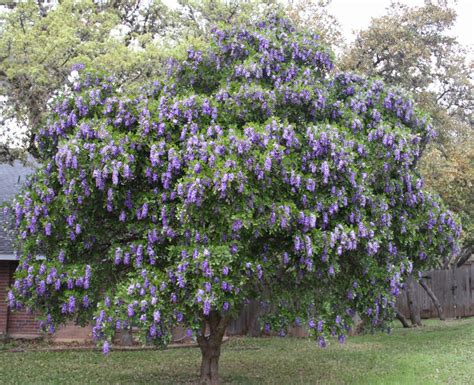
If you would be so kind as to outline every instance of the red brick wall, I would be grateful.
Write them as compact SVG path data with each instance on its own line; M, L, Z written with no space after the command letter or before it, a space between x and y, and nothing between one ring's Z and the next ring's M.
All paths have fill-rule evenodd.
M32 336L30 337L40 336L40 332L39 323L36 319L36 315L25 310L19 310L21 311L10 312L8 322L8 335L11 337L23 337Z
M75 323L69 323L58 328L57 332L53 336L53 340L59 342L80 341L92 341L92 326L81 327L73 324Z
M35 315L24 310L18 311L10 311L6 301L7 293L7 289L13 282L13 274L18 264L16 261L0 261L0 336L8 335L10 337L24 338L40 336L39 322L35 320ZM76 326L72 322L59 328L53 336L53 340L58 342L79 341L92 341L91 326L84 327ZM181 337L185 335L185 331L176 328L173 334L175 339L181 340ZM117 336L117 341L121 337Z
M6 301L7 293L7 288L9 284L10 274L10 267L11 261L0 261L0 336L3 336L7 334L8 305Z
M39 323L36 319L36 316L32 313L25 310L14 311L8 310L7 317L6 317L7 325L7 334L12 337L18 336L19 337L27 337L29 336L34 337L40 335ZM1 261L2 265L7 265L4 269L7 273L8 279L4 280L2 275L0 278L0 285L4 285L5 289L5 293L2 295L2 299L5 299L7 294L7 287L13 283L13 275L15 270L19 263L15 261Z
M13 275L15 270L18 265L17 261L0 261L0 335L7 335L14 338L19 337L24 338L41 336L39 324L34 313L31 313L25 310L15 311L8 310L8 304L6 300L8 288L13 282ZM71 324L60 327L53 337L57 341L80 340L91 340L91 327L82 327Z

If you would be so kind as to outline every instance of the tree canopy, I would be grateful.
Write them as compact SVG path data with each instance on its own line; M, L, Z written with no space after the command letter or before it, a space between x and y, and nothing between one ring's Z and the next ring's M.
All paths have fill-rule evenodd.
M331 334L342 342L356 310L375 327L382 327L390 315L403 275L438 265L442 256L455 248L460 229L451 213L425 191L415 166L433 132L429 120L402 91L355 74L334 72L332 55L315 33L295 28L287 19L273 14L251 26L215 27L207 43L188 49L186 59L169 58L165 74L141 90L127 88L110 76L85 74L70 93L59 99L35 140L42 166L12 206L21 240L20 263L9 299L13 308L26 306L44 313L43 328L51 330L68 318L84 323L94 318L94 336L104 341L105 352L115 331L133 325L140 328L142 340L166 345L172 325L180 324L196 335L203 355L201 378L204 383L216 383L220 344L227 323L250 298L267 303L266 326L284 335L288 325L305 323L323 347Z

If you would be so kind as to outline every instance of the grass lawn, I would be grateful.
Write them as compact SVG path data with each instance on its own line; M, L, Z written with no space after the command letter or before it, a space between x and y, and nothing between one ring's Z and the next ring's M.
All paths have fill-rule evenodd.
M349 337L345 345L333 343L326 349L320 349L312 340L289 338L239 338L230 340L224 345L220 363L221 380L225 384L322 384L327 385L340 384L363 385L369 384L386 385L474 384L474 318L455 321L426 321L423 328L405 330L397 326L391 335L380 334ZM143 351L113 352L105 358L100 352L5 352L8 345L0 346L0 384L192 384L197 378L201 354L197 348L172 349L164 351Z

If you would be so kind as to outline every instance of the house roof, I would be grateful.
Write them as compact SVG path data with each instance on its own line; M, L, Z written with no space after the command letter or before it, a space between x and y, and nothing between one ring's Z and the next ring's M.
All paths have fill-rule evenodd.
M24 165L21 161L16 161L12 164L0 163L0 205L12 199L18 192L20 188L25 181L27 176L33 172L33 167ZM8 228L9 218L4 214L3 209L0 209L0 260L7 260L14 259L14 251L13 242L14 236L12 231Z

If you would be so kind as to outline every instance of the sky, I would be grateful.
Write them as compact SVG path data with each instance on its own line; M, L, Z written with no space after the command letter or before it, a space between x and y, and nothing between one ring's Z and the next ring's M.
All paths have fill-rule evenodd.
M371 18L381 17L386 13L386 9L392 0L333 0L329 6L330 11L338 20L341 26L345 38L350 41L354 40L354 35L353 31L368 28ZM452 36L457 36L462 45L474 50L474 0L458 0L454 6L458 16L455 24L451 32ZM423 6L424 0L401 0L400 2L409 6Z

